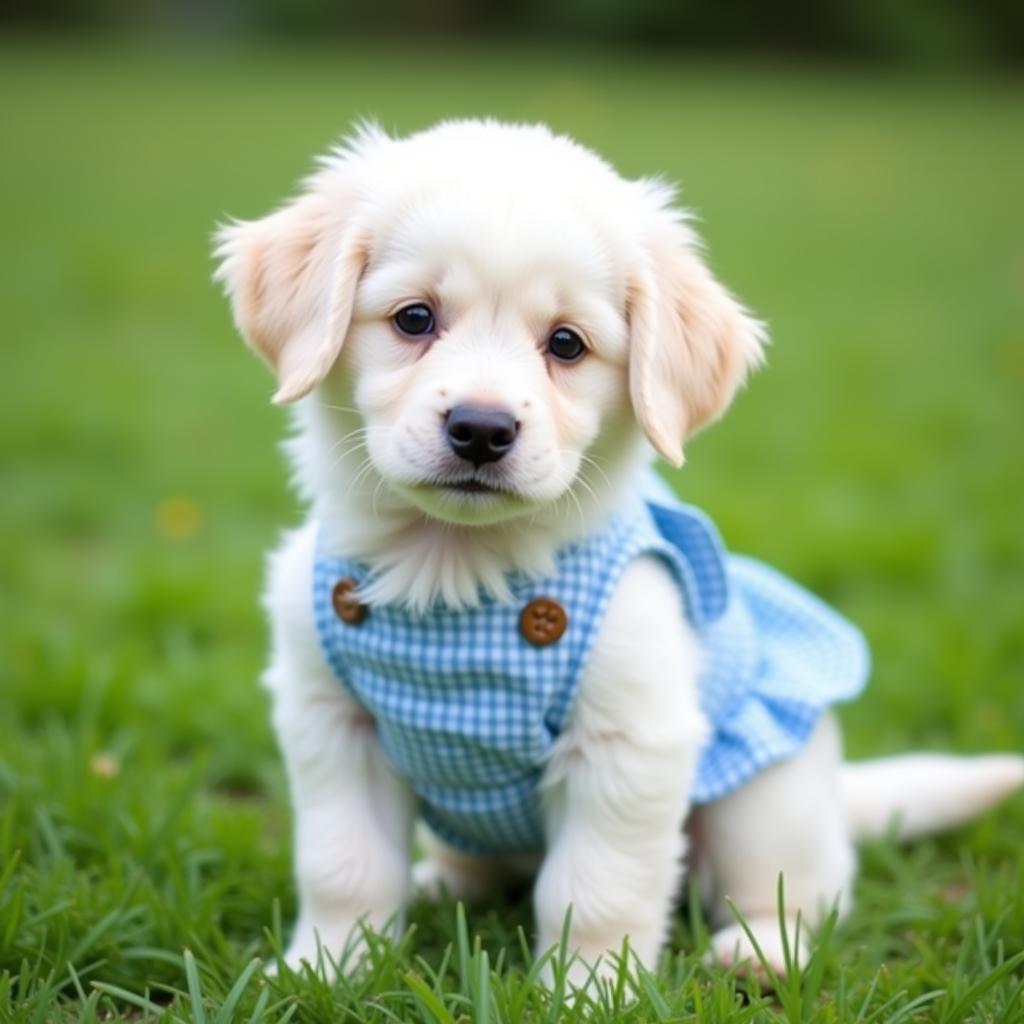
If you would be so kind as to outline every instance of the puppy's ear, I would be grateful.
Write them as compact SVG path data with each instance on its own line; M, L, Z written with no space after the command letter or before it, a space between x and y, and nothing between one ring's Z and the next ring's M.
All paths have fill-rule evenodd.
M279 404L302 398L324 378L339 356L351 318L357 284L369 255L366 234L351 221L351 201L325 192L308 192L260 220L234 222L217 230L215 256L221 261L215 275L231 301L235 322L245 341L273 368L279 385L272 401Z
M698 429L723 413L748 373L761 362L766 336L764 325L752 318L712 275L701 258L699 240L685 223L663 210L662 220L648 245L648 258L634 275L627 296L630 331L630 392L635 414L651 444L669 462L679 467L683 462L683 442Z

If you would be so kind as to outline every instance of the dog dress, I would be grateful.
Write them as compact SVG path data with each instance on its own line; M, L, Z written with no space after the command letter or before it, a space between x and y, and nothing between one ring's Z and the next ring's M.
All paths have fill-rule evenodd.
M690 800L698 804L715 800L742 785L764 768L799 753L826 707L856 696L865 685L869 658L860 632L817 598L763 563L727 553L712 522L698 509L681 503L652 471L633 505L609 519L604 528L557 552L555 573L543 580L512 573L508 579L512 602L483 598L477 608L457 609L439 603L419 613L398 605L359 605L357 588L372 577L366 565L319 550L314 564L314 612L322 652L341 683L373 719L384 755L417 794L426 823L440 838L467 852L490 854L542 849L545 835L539 785L551 747L569 720L586 662L616 584L633 558L654 555L666 564L682 595L681 607L707 649L698 694L711 729L691 785Z

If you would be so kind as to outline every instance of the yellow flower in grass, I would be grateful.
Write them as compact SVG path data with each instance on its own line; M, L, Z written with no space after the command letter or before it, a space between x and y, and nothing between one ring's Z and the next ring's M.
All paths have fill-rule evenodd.
M181 542L193 539L203 527L203 514L200 505L192 498L180 495L172 495L160 501L156 507L154 519L157 533L164 541Z
M101 752L94 755L90 761L90 769L93 775L101 778L108 779L116 777L120 771L120 762L114 755L105 752Z

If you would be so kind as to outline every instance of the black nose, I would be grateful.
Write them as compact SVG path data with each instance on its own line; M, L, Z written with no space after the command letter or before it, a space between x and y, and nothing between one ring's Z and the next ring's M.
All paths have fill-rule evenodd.
M508 412L499 408L462 405L450 409L445 421L445 430L449 445L455 454L477 466L501 459L513 446L519 428L515 418Z

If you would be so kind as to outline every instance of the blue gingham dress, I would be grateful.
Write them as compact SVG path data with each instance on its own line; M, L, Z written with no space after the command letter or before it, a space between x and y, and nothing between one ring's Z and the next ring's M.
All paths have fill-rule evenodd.
M644 554L662 558L678 584L687 616L706 644L706 664L699 684L702 707L712 727L690 791L695 804L715 800L740 786L765 767L799 752L826 706L856 696L865 684L869 662L862 634L821 601L769 567L753 560L727 554L711 521L698 509L683 504L652 474L634 508L611 519L603 530L559 551L551 578L510 577L511 604L485 599L474 609L451 609L440 603L421 613L395 605L373 606L358 625L340 621L332 606L331 591L341 578L365 582L371 571L360 563L318 551L314 569L314 608L322 652L342 683L373 718L384 753L417 794L426 824L444 840L467 852L498 853L539 849L545 844L539 782L552 744L566 725L588 656L614 588L630 561ZM564 636L547 646L534 646L520 634L519 618L524 605L541 596L559 601L569 617Z

